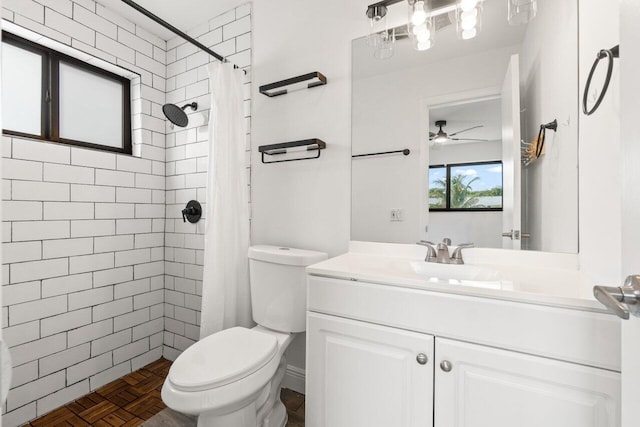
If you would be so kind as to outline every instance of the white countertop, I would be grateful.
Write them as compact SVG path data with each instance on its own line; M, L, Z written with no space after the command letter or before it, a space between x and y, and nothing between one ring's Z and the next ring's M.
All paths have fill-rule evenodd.
M578 269L577 255L477 248L464 250L465 266L423 263L426 249L415 245L357 242L350 242L350 252L307 267L308 274L434 291L451 293L590 311L606 312L605 308L593 297L592 290L593 283ZM466 271L497 271L497 277L482 277L478 280L462 280L446 278L447 275L464 277ZM412 262L428 271L433 266L434 275L415 273Z

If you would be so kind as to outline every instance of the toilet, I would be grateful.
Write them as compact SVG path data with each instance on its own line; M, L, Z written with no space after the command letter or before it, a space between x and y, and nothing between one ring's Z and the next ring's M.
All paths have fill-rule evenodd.
M260 245L249 247L249 256L252 314L257 326L253 328L233 327L211 335L197 342L182 353L172 365L162 388L161 398L168 407L179 412L198 416L198 427L284 427L287 420L286 410L279 397L281 385L286 371L286 362L283 354L296 334L306 330L306 284L305 267L328 258L326 253L276 246Z

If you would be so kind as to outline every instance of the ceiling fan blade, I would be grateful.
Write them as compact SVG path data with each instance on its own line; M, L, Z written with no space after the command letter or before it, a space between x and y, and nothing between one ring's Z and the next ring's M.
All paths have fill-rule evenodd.
M450 137L471 130L479 128L484 127L484 125L476 125L478 126L471 127L467 129L462 130L449 134Z
M459 141L476 141L487 142L490 140L486 139L482 139L466 138L449 138L450 140Z
M429 132L429 137L432 138L430 137L435 137L436 135L437 134L433 132Z

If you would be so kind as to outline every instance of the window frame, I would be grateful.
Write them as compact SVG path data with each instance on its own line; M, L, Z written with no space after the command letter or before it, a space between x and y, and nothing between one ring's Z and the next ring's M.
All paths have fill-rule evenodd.
M501 196L501 208L495 208L490 207L484 208L451 208L451 169L457 167L462 167L478 165L491 165L491 164L504 166L502 160L496 160L492 161L469 162L459 163L443 164L433 165L429 165L429 170L437 168L446 168L446 182L447 184L445 194L446 208L433 208L429 206L429 212L501 212L504 208L504 192ZM504 176L502 172L501 176L502 186L504 190ZM427 200L429 197L427 194Z
M42 56L42 71L41 130L40 135L31 134L2 128L3 135L15 136L88 148L132 155L131 102L131 81L127 78L116 74L34 42L23 38L14 34L2 31L2 42L10 44L14 46ZM122 147L115 147L60 137L60 107L59 66L61 62L84 71L116 82L122 85Z

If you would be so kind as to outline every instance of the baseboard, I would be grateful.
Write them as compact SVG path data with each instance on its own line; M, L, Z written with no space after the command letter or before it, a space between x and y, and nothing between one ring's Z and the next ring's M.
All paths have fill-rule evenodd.
M283 381L283 387L290 389L299 393L304 394L305 392L305 370L291 365L287 365L287 369Z

